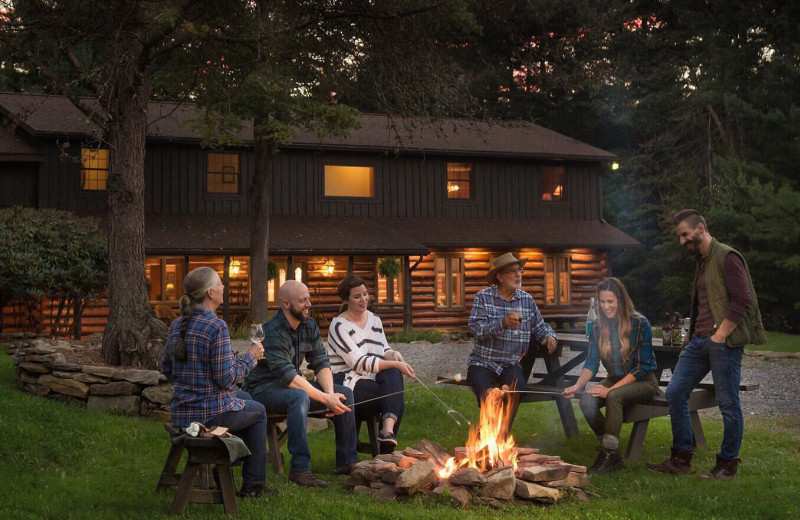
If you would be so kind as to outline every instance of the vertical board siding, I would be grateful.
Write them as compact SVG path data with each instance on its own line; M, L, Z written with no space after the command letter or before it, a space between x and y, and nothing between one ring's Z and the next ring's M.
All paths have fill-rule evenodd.
M16 163L5 163L0 171L0 207L10 207L15 205L19 205L27 207L38 207L39 190L38 189L39 163L23 162Z

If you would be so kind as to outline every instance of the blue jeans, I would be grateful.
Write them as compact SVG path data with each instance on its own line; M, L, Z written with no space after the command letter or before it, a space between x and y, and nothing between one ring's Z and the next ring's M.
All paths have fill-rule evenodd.
M265 408L261 403L254 401L248 393L239 390L237 398L245 400L244 410L224 412L214 417L205 423L206 427L217 426L229 427L229 431L242 439L252 454L244 459L242 468L243 488L266 485L266 434L267 418Z
M671 380L665 392L670 411L673 435L673 452L679 449L689 451L693 449L692 428L689 407L689 399L693 390L711 370L716 394L723 420L724 431L722 443L718 458L725 460L730 460L738 456L743 437L743 416L739 396L739 387L741 379L741 363L743 346L731 347L711 341L711 336L703 337L694 335L681 354Z
M287 416L288 450L291 456L290 472L310 471L311 454L307 439L307 417L309 412L322 411L326 409L321 403L311 400L306 392L298 389L284 388L271 388L255 395L254 399L262 403L269 413L283 414ZM351 408L351 412L333 416L336 444L336 467L357 462L358 458L356 448L357 441L354 415L352 407L354 401L352 392L349 388L339 385L334 385L334 392L342 394L346 396L345 404ZM319 384L315 381L312 385L321 390ZM322 413L318 417L325 417Z
M515 364L503 369L499 376L491 369L475 365L469 365L467 373L467 382L477 397L479 408L486 397L489 391L494 388L499 388L506 385L519 391L525 391L527 388L523 369L519 364ZM511 399L510 416L505 433L510 432L519 404L519 394L515 393L506 394Z

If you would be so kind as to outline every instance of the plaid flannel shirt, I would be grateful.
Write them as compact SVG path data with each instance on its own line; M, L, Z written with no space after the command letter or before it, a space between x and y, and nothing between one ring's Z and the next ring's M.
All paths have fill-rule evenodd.
M173 386L174 392L171 407L173 426L180 428L185 427L194 421L204 423L222 412L243 410L245 402L236 398L237 385L257 363L255 357L248 352L237 359L231 345L227 324L208 308L202 307L190 316L185 339L187 357L185 361L174 361L173 350L180 336L181 317L172 321L162 360L162 371Z
M526 352L532 337L541 343L548 337L556 337L555 332L544 320L533 298L527 292L517 289L510 300L503 299L499 294L497 287L493 286L478 292L474 300L469 320L469 326L475 337L475 345L468 359L468 364L487 368L492 370L499 375L503 369L517 363ZM502 323L505 315L511 311L522 313L522 323L520 327L504 328Z
M611 377L620 379L629 373L639 380L656 370L656 361L652 346L652 331L648 320L642 314L631 314L631 330L629 336L630 346L626 358L622 360L621 356L619 339L616 334L611 334L612 355L607 359L601 359L599 352L598 343L599 327L593 327L589 343L589 351L583 368L591 371L594 376L597 372L601 362ZM611 321L616 327L616 320Z

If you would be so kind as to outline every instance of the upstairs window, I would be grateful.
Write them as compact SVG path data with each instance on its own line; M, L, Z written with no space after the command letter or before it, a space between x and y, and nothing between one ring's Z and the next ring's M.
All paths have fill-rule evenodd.
M371 198L375 196L374 167L357 166L325 165L324 170L324 193L326 197Z
M447 199L468 200L472 199L473 193L473 188L472 175L473 167L472 163L466 162L447 162Z
M208 159L207 184L207 193L212 194L238 194L240 181L239 158L239 153L228 153L208 152Z
M436 309L460 308L464 306L464 261L463 257L457 256L437 256L435 260L435 275Z
M105 191L107 187L107 182L109 167L109 149L81 148L81 189L85 191Z
M571 304L571 291L569 263L569 255L548 255L544 257L545 263L545 281L544 286L545 300L545 304L551 306L562 306Z
M561 166L542 166L541 173L541 201L560 201L564 200L565 167Z

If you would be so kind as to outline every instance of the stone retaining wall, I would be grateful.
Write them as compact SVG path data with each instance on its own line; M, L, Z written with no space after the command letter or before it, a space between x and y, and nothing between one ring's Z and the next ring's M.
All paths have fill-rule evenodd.
M164 422L170 422L169 406L173 393L173 387L159 371L116 367L81 365L67 362L67 356L77 349L96 348L83 346L77 347L64 340L24 339L9 343L7 353L13 356L19 389L33 394L65 401L73 401L85 404L87 408L135 416L145 416Z

